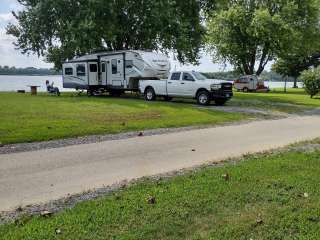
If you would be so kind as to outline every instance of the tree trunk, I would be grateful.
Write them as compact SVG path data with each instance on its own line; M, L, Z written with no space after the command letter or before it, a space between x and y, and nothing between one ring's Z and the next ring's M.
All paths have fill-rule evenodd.
M297 78L295 76L294 80L294 84L293 88L298 88L297 82Z

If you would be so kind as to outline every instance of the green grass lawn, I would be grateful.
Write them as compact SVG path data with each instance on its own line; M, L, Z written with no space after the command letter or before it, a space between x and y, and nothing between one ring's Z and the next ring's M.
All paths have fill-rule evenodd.
M265 109L282 112L291 113L297 112L309 109L311 108L320 107L320 98L316 97L312 99L305 93L304 89L288 89L287 93L284 93L282 89L273 89L268 93L249 93L235 92L235 96L233 101L229 104L234 106L253 107Z
M146 102L141 99L133 99L102 97L75 96L74 94L64 94L60 97L44 95L32 96L28 94L0 93L0 141L4 144L23 142L29 142L72 137L94 134L100 134L117 133L126 131L173 127L178 127L194 125L203 125L207 124L211 125L241 120L247 117L243 115L235 113L235 114L218 111L197 108L192 104L176 104L164 102Z
M0 93L0 143L4 144L40 141L96 134L106 134L137 130L198 125L212 125L241 120L249 117L243 114L235 113L227 113L217 110L194 107L196 102L189 100L183 100L179 99L172 103L161 101L150 103L138 98L118 98L77 96L73 94L63 94L60 98L44 94L32 97L28 94ZM235 93L235 97L227 104L228 106L251 107L287 113L295 113L320 106L320 98L311 99L300 89L284 93L278 90L270 93Z
M281 152L248 156L237 164L229 163L219 167L207 167L197 171L180 176L156 181L145 180L126 189L100 199L80 203L75 208L64 211L49 218L37 217L27 217L12 224L0 226L0 239L95 239L198 239L245 240L252 239L256 240L269 239L320 239L320 148L319 150L306 152L300 149ZM231 176L227 182L223 175L227 173ZM154 197L155 204L148 202L149 197ZM55 229L61 230L61 234L56 235Z
M229 105L233 106L248 107L258 108L286 113L294 113L299 112L317 107L320 107L320 98L316 97L312 99L307 95L303 89L288 89L285 94L282 89L273 89L268 93L249 93L235 92L235 96L233 100Z

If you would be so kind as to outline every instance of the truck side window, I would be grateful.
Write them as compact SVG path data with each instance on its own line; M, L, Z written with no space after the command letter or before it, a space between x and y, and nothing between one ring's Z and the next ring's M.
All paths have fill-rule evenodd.
M194 81L194 78L188 73L184 73L183 76L183 80L186 81Z
M117 74L118 71L117 66L117 60L115 59L114 58L111 62L112 68L112 74Z
M181 73L179 72L175 72L177 73L172 73L171 80L180 80Z
M85 76L86 74L86 69L84 64L78 64L76 69L77 75L78 76Z

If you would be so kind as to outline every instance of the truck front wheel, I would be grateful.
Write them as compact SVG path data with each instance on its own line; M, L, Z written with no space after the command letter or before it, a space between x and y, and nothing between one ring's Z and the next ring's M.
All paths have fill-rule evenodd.
M154 89L150 87L146 89L144 95L146 101L154 101L156 99L156 95Z
M197 101L199 105L209 105L210 103L210 97L209 92L205 91L200 91L197 95Z

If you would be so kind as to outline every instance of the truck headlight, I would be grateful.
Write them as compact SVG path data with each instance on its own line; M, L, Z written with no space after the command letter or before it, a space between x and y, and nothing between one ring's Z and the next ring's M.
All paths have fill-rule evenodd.
M217 90L221 88L221 84L212 84L211 86L211 90Z

